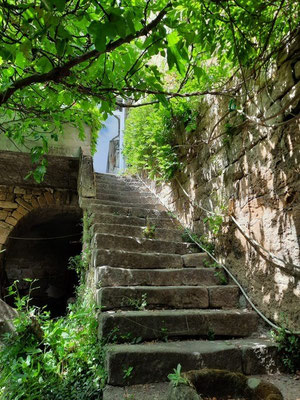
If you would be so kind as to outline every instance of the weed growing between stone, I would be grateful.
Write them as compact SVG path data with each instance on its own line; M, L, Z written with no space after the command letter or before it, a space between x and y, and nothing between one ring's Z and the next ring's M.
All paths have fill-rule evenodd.
M106 381L106 373L104 367L105 345L97 340L97 321L95 317L96 308L91 295L83 285L79 286L77 290L77 299L75 303L69 305L67 315L57 319L51 319L49 312L30 306L30 295L20 298L16 283L9 288L10 294L15 296L17 308L19 315L15 322L16 334L5 334L2 339L2 344L0 352L0 400L31 400L35 399L56 400L80 400L86 399L95 400L101 398L101 393Z
M172 373L168 375L168 378L174 387L176 387L180 384L186 384L187 386L188 382L187 379L182 376L181 371L181 364L178 364L176 369L174 368Z
M276 331L275 330L271 332L272 337L278 344L278 348L280 352L282 357L282 361L284 365L290 373L294 373L300 370L300 336L286 330L286 318L282 315L282 323L280 329Z

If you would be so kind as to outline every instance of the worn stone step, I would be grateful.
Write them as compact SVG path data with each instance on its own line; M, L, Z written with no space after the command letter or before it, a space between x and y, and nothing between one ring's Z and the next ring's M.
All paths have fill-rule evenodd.
M92 254L92 265L95 267L103 266L118 267L124 267L132 269L150 269L173 268L182 268L183 265L182 256L177 254L155 253L146 253L132 252L121 250L95 249Z
M150 252L174 254L184 254L194 252L197 250L193 244L189 243L169 241L160 240L156 239L138 238L134 237L117 235L113 234L99 233L95 233L92 243L92 248L103 249L113 249L130 251L139 252L145 253Z
M181 232L183 232L178 222L174 219L169 217L165 218L157 217L151 217L147 219L147 221L145 217L140 217L123 215L119 215L108 213L101 213L96 211L92 213L92 219L94 223L104 223L109 224L124 225L139 226L146 227L148 221L151 225L155 225L156 228L173 229L177 229Z
M110 178L104 177L106 178L102 177L100 178L96 176L95 180L96 184L97 187L101 187L104 185L109 185L112 189L112 187L117 186L121 188L123 190L127 190L124 188L128 187L135 188L145 187L145 186L141 181L134 179L117 178L113 178L109 177Z
M134 182L138 182L140 181L136 178L132 176L122 176L114 174L104 173L95 173L95 177L96 181L106 181L110 183L121 182L127 183Z
M173 338L188 338L205 336L211 338L211 341L214 337L244 337L253 334L257 328L257 315L255 312L246 310L203 310L164 310L142 311L102 312L99 317L99 336L105 338L119 342L127 342L144 341L156 339L161 340L165 340ZM110 335L114 331L114 336Z
M142 238L145 238L146 233L145 232L146 226L123 225L103 223L97 223L93 225L91 230L92 234L97 233L103 233L118 234L124 236L130 236ZM157 228L155 224L149 224L154 226L153 234L155 239L163 239L167 241L171 241L171 240L179 242L182 241L182 232L178 229L169 229Z
M175 286L153 287L147 286L125 287L105 287L97 290L97 303L103 310L116 309L138 309L144 300L148 309L187 309L210 308L234 308L238 307L239 301L239 288L234 285L229 285L225 286Z
M101 191L97 193L97 200L113 202L117 202L134 203L138 204L142 203L147 204L160 204L157 198L155 197L151 194L150 193L130 192L129 193L125 191L116 193L111 193L101 192Z
M113 201L109 200L93 199L88 199L84 198L80 200L80 206L85 208L88 207L101 205L105 205L125 208L123 207L130 208L141 208L151 210L166 211L165 207L161 204L155 203L137 203L139 202L127 203L124 198L124 201Z
M96 193L98 194L103 193L107 193L116 195L120 193L125 193L129 195L130 194L138 193L142 194L143 193L148 194L150 193L147 187L139 183L126 183L128 184L120 183L115 183L111 184L105 182L97 181L96 184Z
M216 285L220 285L221 283L217 275L215 275L216 268L201 268L159 269L138 269L116 268L106 266L95 268L95 282L102 287L111 286L180 286Z
M231 371L241 372L247 375L254 374L273 373L277 371L279 362L277 347L271 340L263 339L231 339L233 340L202 341L204 340L192 341L179 341L164 343L148 343L135 345L123 344L110 345L107 350L106 361L106 366L108 374L108 384L118 386L122 386L130 384L139 384L168 381L167 375L173 372L177 365L181 364L183 372L203 368L210 368L227 369ZM129 368L132 369L127 379L125 373Z
M114 205L92 204L89 203L85 205L91 212L98 213L106 213L118 215L124 215L143 218L149 217L150 218L165 218L170 217L167 211L162 211L145 207L131 206L128 207L119 205Z

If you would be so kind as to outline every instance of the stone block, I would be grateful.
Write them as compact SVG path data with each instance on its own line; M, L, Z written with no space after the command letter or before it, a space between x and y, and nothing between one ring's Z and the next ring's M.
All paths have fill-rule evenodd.
M288 91L294 84L294 82L292 70L291 63L287 62L282 65L276 73L275 80L271 94L271 97L275 100L276 100L281 97L288 92Z
M207 254L205 253L192 253L190 254L186 254L182 256L183 260L184 267L203 267L204 261L209 261L209 258Z
M0 201L6 200L6 193L0 193Z
M258 341L258 343L252 342L252 344L249 340L249 344L244 347L242 355L243 359L243 372L248 375L253 374L266 374L275 373L282 368L282 364L279 356L278 349L277 345L273 342L269 341L263 344Z
M32 194L25 194L23 197L25 201L30 203L32 198Z
M282 107L281 104L280 100L278 100L269 108L268 109L265 114L266 122L267 125L270 125L281 122L283 119Z
M6 196L6 201L10 201L14 202L15 198L15 195L12 193L7 193Z
M16 221L18 220L14 218L10 216L6 218L5 222L6 222L11 225L14 226L16 225L18 221Z
M285 113L286 114L292 109L297 106L298 102L299 102L300 86L300 82L298 82L295 86L291 88L287 94L281 99L281 106L284 108L286 108Z
M4 333L5 332L14 332L15 329L13 324L13 320L17 317L18 313L15 309L11 307L2 300L0 298L0 315L3 322L0 326L0 334Z
M62 192L60 191L55 191L54 194L55 203L58 205L62 203Z
M181 255L172 254L146 253L129 252L122 250L109 250L101 249L93 252L93 258L94 266L108 265L114 267L125 267L133 269L145 269L178 268L182 268L182 259Z
M146 287L140 286L138 287L106 287L98 290L97 295L97 304L105 309L125 308L134 309L134 301L141 302L142 296L146 296L147 309L166 308L191 309L200 308L207 308L209 304L208 291L206 287L175 286L157 287Z
M32 204L30 204L21 198L19 197L17 197L16 202L27 210L30 211L33 209L31 205Z
M34 197L32 197L31 200L31 204L33 207L34 208L39 208L39 204L36 198Z
M174 337L179 338L206 337L212 332L219 337L245 337L251 335L257 328L257 317L256 313L242 310L211 310L207 309L201 310L198 309L194 310L167 310L133 311L122 311L106 313L101 313L99 321L99 336L110 338L109 340L119 341L132 341L133 337L140 337L142 341L155 339L160 340L164 338L163 331L170 338ZM117 325L118 329L118 338L111 337L110 334ZM130 337L126 336L130 333Z
M18 186L14 188L14 193L18 195L26 194L26 189L24 188L18 187Z
M124 399L124 389L123 387L119 387L107 385L104 389L103 392L103 400L119 400Z
M8 230L4 230L0 228L0 243L1 245L6 243L6 242L9 232Z
M12 228L9 224L3 221L0 221L0 228L3 229L10 231Z
M24 216L28 214L29 211L23 207L21 206L19 206L16 211L20 214Z
M300 61L299 61L295 64L294 68L295 76L297 80L300 79Z
M44 196L48 205L52 205L55 204L55 200L53 196L50 192L46 191L44 194Z
M0 210L0 220L5 220L8 215L8 212L4 210Z
M137 269L115 268L104 266L95 269L95 279L102 287L109 286L177 286L218 285L218 278L214 275L215 269L213 268L189 268L167 269L160 269L156 270L150 269Z
M171 383L170 382L170 387L168 395L167 400L202 400L201 396L197 394L196 390L192 387L187 385L181 384L177 386L175 386Z
M217 286L211 287L209 288L210 306L212 308L234 308L238 306L239 300L239 288L236 286L230 285L226 285L228 286Z
M23 218L24 215L20 213L16 210L16 212L15 210L12 214L12 217L16 219L18 221Z
M42 194L42 190L40 189L34 188L33 190L32 188L32 193L33 195L37 195L37 196Z
M227 343L218 341L183 341L179 342L141 344L137 345L114 345L108 348L107 357L108 383L114 385L124 385L123 375L124 375L123 369L132 366L134 367L131 376L131 384L141 383L160 382L167 380L167 376L180 362L183 372L200 368L215 368L241 372L242 370L242 359L240 349L236 348L231 341Z
M16 209L18 206L19 205L13 202L7 201L0 201L0 208L9 209Z
M47 206L47 203L45 198L42 194L41 196L39 196L37 200L38 200L39 206L42 208Z

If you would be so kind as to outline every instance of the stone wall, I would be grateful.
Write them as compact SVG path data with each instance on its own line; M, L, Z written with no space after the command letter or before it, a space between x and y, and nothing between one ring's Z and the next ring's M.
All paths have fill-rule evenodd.
M299 112L300 82L300 38L287 49L283 50L271 76L261 76L254 82L248 82L248 95L243 91L236 102L237 111L229 112L230 97L214 97L206 96L200 105L196 132L189 133L179 128L177 138L180 151L180 159L185 165L171 182L160 185L147 181L167 207L178 214L182 222L198 233L213 237L203 221L207 214L188 200L180 185L188 192L190 199L196 202L206 209L226 214L221 231L215 239L217 256L239 279L256 305L271 319L280 322L282 312L288 319L289 328L300 331L299 299L300 295L300 270L290 264L300 265L299 245L300 239L300 132ZM244 234L257 241L265 250L249 242ZM241 232L230 217L234 216L243 231ZM268 251L285 261L272 258Z
M82 220L82 211L79 206L77 187L79 164L79 159L68 157L48 156L48 168L43 182L39 184L32 179L24 179L32 167L29 155L24 153L6 152L0 152L0 251L0 298L4 298L7 293L6 288L16 280L19 280L18 287L21 295L27 295L30 283L25 278L37 279L36 288L31 296L35 304L41 306L47 305L54 315L59 315L64 312L68 298L72 297L74 293L74 286L77 282L76 272L68 270L68 260L81 252Z
M73 126L69 124L65 124L64 129L64 133L58 136L60 140L56 141L49 136L48 141L49 139L49 154L53 155L69 157L74 157L78 158L80 154L80 149L86 154L91 155L91 127L84 125L85 139L81 140L79 137L79 131ZM0 151L19 152L24 153L28 153L33 146L41 145L41 142L37 142L30 139L24 139L24 144L15 143L10 139L2 134L0 137Z
M78 198L77 194L71 191L67 190L47 188L25 187L15 186L8 186L0 185L0 249L4 246L10 234L14 228L22 218L31 212L38 209L48 209L52 208L59 209L63 211L69 208L78 207Z

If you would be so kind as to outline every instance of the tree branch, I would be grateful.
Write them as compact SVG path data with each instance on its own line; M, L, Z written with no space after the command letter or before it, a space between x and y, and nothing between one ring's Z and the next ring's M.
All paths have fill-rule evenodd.
M74 58L59 67L54 68L47 73L41 74L35 74L26 78L18 80L10 87L5 91L0 93L0 106L7 102L9 99L15 92L33 84L51 81L58 82L63 78L69 76L72 68L94 57L97 58L102 54L111 52L122 45L142 36L146 35L154 29L161 21L167 13L168 9L171 7L171 3L168 3L151 22L140 30L132 34L128 35L124 38L120 38L108 44L105 50L101 52L93 50L82 55Z

